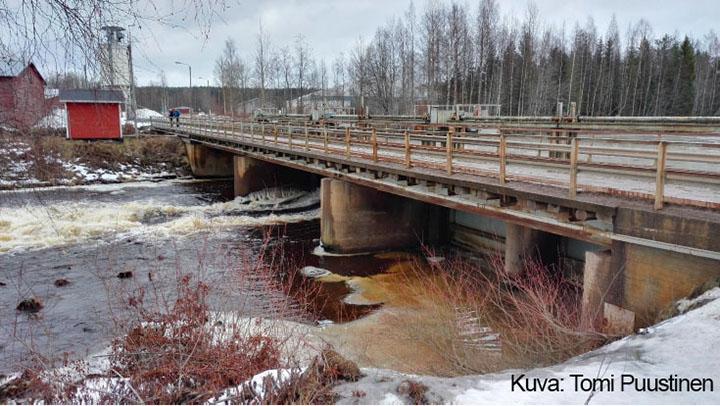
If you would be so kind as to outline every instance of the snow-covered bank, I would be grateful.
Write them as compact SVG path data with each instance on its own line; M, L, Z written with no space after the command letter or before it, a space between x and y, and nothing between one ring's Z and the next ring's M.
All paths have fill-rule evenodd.
M403 404L410 400L396 390L402 382L409 379L427 386L426 401L434 403L471 404L714 404L720 403L720 357L715 349L720 347L720 288L715 288L693 300L679 302L683 309L692 310L593 351L554 366L524 371L507 371L502 373L454 378L443 378L406 375L387 370L363 369L366 376L358 382L344 384L335 389L341 396L340 403L383 404ZM357 397L356 393L365 393L364 397Z
M720 288L715 288L694 299L679 301L677 310L686 312L628 337L557 365L529 370L516 370L493 374L452 378L410 375L382 369L363 368L360 380L340 383L334 389L339 404L410 404L414 402L440 404L711 404L720 402L718 393L720 358L714 350L720 345ZM235 328L244 329L245 334L263 333L273 337L295 337L284 342L283 358L292 358L296 373L300 375L323 344L321 329L291 322L237 318L227 314L215 314L208 321L209 334L217 341L233 336ZM90 359L82 371L90 371L101 376L87 377L72 398L78 400L92 401L99 391L111 391L118 387L119 378L102 371L108 354L101 354ZM261 383L265 377L273 377L278 389L290 376L289 369L272 369L257 374L246 381L262 391ZM236 404L243 399L237 395L242 384L225 389L208 400L208 405L225 400ZM83 379L75 369L61 368L46 376L71 376L72 380ZM6 382L20 375L12 375Z
M182 144L179 140L169 137L146 137L126 140L122 143L70 141L58 136L26 136L5 134L0 136L0 189L16 189L47 186L126 182L174 178L178 176L189 175Z

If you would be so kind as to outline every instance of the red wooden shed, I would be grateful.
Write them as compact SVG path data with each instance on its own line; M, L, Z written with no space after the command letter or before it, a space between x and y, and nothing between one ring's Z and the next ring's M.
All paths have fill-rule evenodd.
M192 109L191 107L183 106L179 106L174 108L171 110L176 110L180 112L183 115L189 115L192 113Z
M124 96L121 90L87 89L60 90L59 101L65 104L67 123L67 138L72 139L122 139L121 106L124 102Z

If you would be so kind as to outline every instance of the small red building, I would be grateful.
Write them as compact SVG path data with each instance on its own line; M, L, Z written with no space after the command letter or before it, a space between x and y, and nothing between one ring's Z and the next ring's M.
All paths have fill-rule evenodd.
M180 106L172 109L173 110L179 111L182 115L190 115L192 112L192 108L190 107L184 106Z
M67 138L72 139L122 139L121 106L124 102L124 96L121 90L81 89L73 89L71 90L61 90L59 96L60 102L65 104L67 124Z
M34 125L52 109L51 101L45 99L45 90L46 82L33 63L30 63L17 73L7 69L0 76L0 125L6 126L23 130L28 129Z

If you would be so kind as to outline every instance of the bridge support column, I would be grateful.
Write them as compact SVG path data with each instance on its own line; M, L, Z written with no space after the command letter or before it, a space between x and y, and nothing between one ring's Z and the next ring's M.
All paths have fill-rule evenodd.
M378 251L416 246L423 242L435 242L444 235L439 228L448 221L435 221L440 217L447 216L447 210L417 201L389 194L336 179L324 178L321 182L321 241L327 250L340 253L353 253Z
M558 236L516 224L506 223L506 229L505 252L505 269L507 273L512 274L517 273L522 271L526 260L536 260L548 265L557 262L558 246Z
M192 172L195 177L228 177L233 175L233 156L231 153L211 148L201 144L197 144L190 142L186 142L185 146L189 164L191 168Z
M244 196L250 193L269 187L274 186L276 182L277 172L277 166L269 163L245 156L234 156L233 161L234 171L234 192L235 196Z
M234 192L235 196L244 196L250 193L270 187L278 187L285 186L295 188L312 190L317 188L318 184L318 178L316 175L296 170L246 156L234 156L233 161L234 187Z
M611 249L602 251L587 251L585 254L585 260L583 274L582 317L583 322L588 323L598 330L602 328L603 324L603 317L604 305L606 302L611 304L618 305L622 305L622 269L618 269L613 266L613 258Z

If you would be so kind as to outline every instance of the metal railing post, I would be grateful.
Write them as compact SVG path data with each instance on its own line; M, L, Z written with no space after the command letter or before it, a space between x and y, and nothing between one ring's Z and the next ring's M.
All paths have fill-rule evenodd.
M345 130L345 139L346 149L345 154L346 158L349 158L351 154L351 142L350 129L348 126Z
M372 150L372 157L373 161L377 162L378 160L378 149L377 136L377 132L375 128L372 128L371 138Z
M407 168L410 168L412 164L411 163L411 149L409 132L405 130L404 135L405 157L405 164Z
M658 210L662 209L664 204L664 190L666 170L667 144L664 140L658 143L657 156L657 161L656 165L657 169L656 176L656 187L654 208Z
M292 129L289 123L287 127L288 135L288 139L289 149L292 150L293 148L293 140Z
M305 146L305 150L308 151L309 151L309 132L307 122L305 122L304 125Z
M327 128L325 127L323 127L324 143L324 152L327 154L329 152L328 145L328 139Z
M448 175L452 175L453 159L453 130L454 129L450 128L447 133L446 144L446 157L447 155L446 170Z
M506 138L504 134L500 134L500 141L498 149L499 161L499 179L501 184L506 184Z
M576 137L571 140L570 163L569 192L569 196L572 200L576 198L577 190L578 160L579 150L579 143Z

